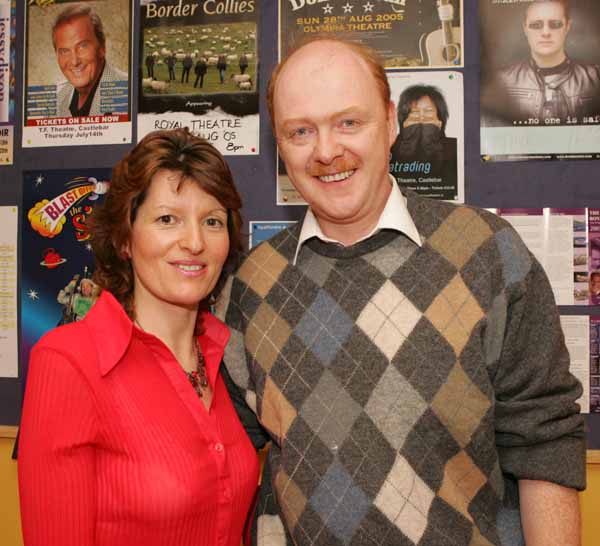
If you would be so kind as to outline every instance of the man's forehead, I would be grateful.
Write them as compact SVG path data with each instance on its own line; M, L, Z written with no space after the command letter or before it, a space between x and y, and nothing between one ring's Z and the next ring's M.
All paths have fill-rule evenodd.
M541 19L545 17L552 18L565 18L566 15L564 7L560 2L534 2L528 6L526 13L527 19Z

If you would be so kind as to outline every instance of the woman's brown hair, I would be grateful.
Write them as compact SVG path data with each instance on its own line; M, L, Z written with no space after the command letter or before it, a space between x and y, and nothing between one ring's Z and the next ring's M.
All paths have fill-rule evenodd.
M230 244L229 253L213 295L217 295L230 272L234 270L242 250L241 235L241 199L233 181L231 171L221 154L205 139L195 136L187 128L167 131L158 131L148 134L114 167L109 190L102 206L95 210L91 218L92 242L95 259L94 281L102 288L110 291L123 306L130 317L134 318L133 299L134 276L130 261L122 249L129 240L138 207L143 203L153 178L159 171L166 170L181 174L181 182L193 181L204 191L215 198L227 209L228 217L227 225Z

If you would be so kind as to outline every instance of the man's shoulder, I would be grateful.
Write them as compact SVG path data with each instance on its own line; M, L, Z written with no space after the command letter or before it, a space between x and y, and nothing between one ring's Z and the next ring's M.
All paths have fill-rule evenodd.
M128 77L127 73L112 65L107 62L105 66L104 71L102 75L101 81L105 82L120 81L127 81Z
M490 236L506 229L514 231L511 225L504 219L490 211L476 206L433 199L421 196L412 191L407 191L407 206L419 233L427 239L434 233L444 226L444 228L455 229L459 232L470 224L472 229L477 229L488 232Z

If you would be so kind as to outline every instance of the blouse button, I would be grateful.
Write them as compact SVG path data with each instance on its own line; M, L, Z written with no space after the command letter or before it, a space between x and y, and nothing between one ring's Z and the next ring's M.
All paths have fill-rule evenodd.
M224 448L224 447L221 443L217 443L214 445L214 449L215 451L220 453L223 452Z

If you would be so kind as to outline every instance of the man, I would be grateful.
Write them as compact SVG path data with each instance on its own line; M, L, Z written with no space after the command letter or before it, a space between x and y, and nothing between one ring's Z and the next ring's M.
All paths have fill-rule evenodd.
M240 74L244 74L246 70L248 67L249 63L246 52L244 52L240 55L239 62Z
M227 59L225 54L220 54L218 57L217 63L216 67L219 73L220 83L223 84L225 80L225 74L227 67Z
M589 300L591 305L600 305L600 271L594 271L590 273L589 282L589 287L590 291Z
M187 53L182 61L183 69L181 79L181 83L189 83L189 77L190 71L193 65L193 61L191 57L190 53Z
M176 78L175 71L176 57L174 53L172 53L167 56L165 61L168 68L169 77L169 81L174 81Z
M194 83L194 87L197 87L199 81L199 87L202 88L205 75L207 71L207 60L203 57L199 57L196 63L194 68L196 76L195 82Z
M155 59L153 54L149 53L148 54L145 59L145 63L147 70L147 74L148 78L150 78L154 79L154 69Z
M77 5L66 8L59 13L52 28L53 43L59 66L67 80L57 85L57 115L66 117L96 115L108 113L101 103L102 88L116 82L128 82L127 74L107 63L105 37L102 22L98 15L88 6Z
M582 387L568 371L569 361L552 292L541 267L507 222L485 211L401 193L388 174L389 149L397 134L397 121L384 69L373 52L358 44L320 36L294 50L274 71L268 90L268 102L279 150L293 184L309 205L304 220L251 250L228 287L218 309L230 326L232 336L224 358L231 376L273 441L263 477L253 537L256 544L473 546L511 544L520 524L518 511L509 509L520 491L521 514L527 545L579 545L579 514L577 490L585 484L585 450L583 422L576 402Z
M391 148L390 171L401 185L411 189L419 188L418 191L429 196L444 197L446 193L435 189L443 186L457 189L457 144L455 138L446 137L445 130L449 116L448 106L441 91L434 86L422 85L415 85L407 88L401 93L397 107L399 134Z
M530 57L500 70L490 93L484 92L482 97L483 107L490 115L509 125L521 122L548 124L583 123L586 116L600 116L600 66L571 59L565 49L565 44L572 25L568 0L535 0L527 5L523 22L523 29L530 51Z

